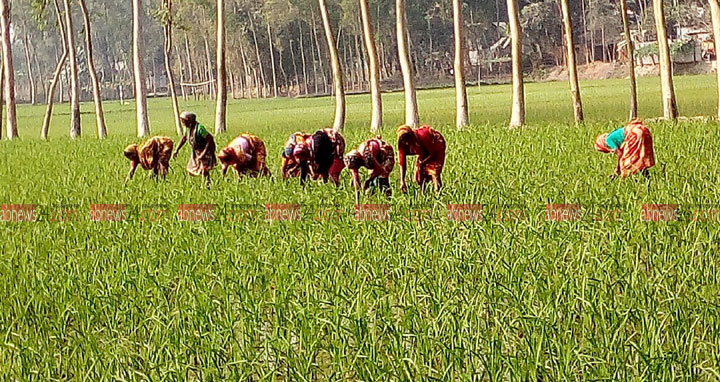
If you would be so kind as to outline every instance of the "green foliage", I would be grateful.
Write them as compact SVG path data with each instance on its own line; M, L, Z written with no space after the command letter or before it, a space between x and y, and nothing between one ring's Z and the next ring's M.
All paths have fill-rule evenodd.
M216 138L221 146L243 131L254 133L266 140L273 179L220 180L216 169L211 191L184 173L187 149L174 162L167 182L157 184L141 172L125 189L121 185L129 164L122 154L124 146L134 141L134 106L105 103L110 137L102 142L88 135L77 141L67 140L67 113L55 116L48 143L36 139L44 108L19 106L20 141L0 141L0 202L48 205L79 205L78 222L0 223L0 325L5 331L0 347L0 379L175 380L431 380L589 380L610 379L643 380L712 379L719 372L717 282L719 238L716 222L642 223L638 217L641 203L713 204L719 199L720 126L714 122L651 123L658 163L650 184L641 179L609 181L615 158L594 151L594 137L623 123L628 108L625 80L582 81L587 123L575 127L565 82L530 84L526 86L529 127L506 130L510 85L468 88L473 126L460 132L454 128L454 97L452 88L418 92L422 119L442 131L449 145L443 195L399 194L397 169L392 176L394 221L387 223L356 222L352 218L354 198L347 172L340 187L314 183L304 187L277 178L280 150L288 134L296 130L313 131L332 121L331 98L229 101L228 134ZM303 222L267 222L262 218L233 222L181 223L171 217L165 222L92 223L86 219L90 203L165 204L172 215L178 203L257 205L260 212L264 203L302 203ZM619 207L624 211L622 222L545 223L541 214L546 203L580 203L588 208ZM679 109L689 116L715 113L714 76L677 77ZM368 138L369 95L348 97L347 149ZM443 216L446 203L485 203L484 223L448 223ZM639 77L641 117L661 115L659 80ZM150 99L150 118L154 134L174 135L169 99ZM384 94L387 126L380 133L391 143L403 112L402 93ZM213 123L214 102L184 101L181 108L196 111L202 123ZM496 222L499 205L527 210L518 221ZM341 209L343 221L315 221L316 207ZM433 221L406 221L407 211L430 210ZM82 104L84 124L93 125L92 104ZM386 203L384 197L364 196L369 203Z

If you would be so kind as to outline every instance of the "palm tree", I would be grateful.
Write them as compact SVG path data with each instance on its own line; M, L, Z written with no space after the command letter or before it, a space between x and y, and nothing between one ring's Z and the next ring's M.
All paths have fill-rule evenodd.
M341 132L344 126L345 120L345 97L343 75L342 69L340 63L336 45L335 45L333 32L331 27L327 8L325 0L318 0L322 18L326 39L330 56L334 85L336 104L335 117L333 127L335 131Z
M215 134L223 134L226 130L226 115L227 93L226 59L225 28L225 9L224 0L217 0L217 41L216 52L217 78L216 109Z
M456 125L459 129L469 124L467 96L464 75L464 29L462 9L462 0L453 0L454 28L454 41L455 45L454 64L454 73L456 92Z
M568 0L560 0L563 15L565 42L567 51L567 63L566 63L569 75L569 80L573 103L574 117L576 123L582 122L584 118L581 97L578 80L577 68L574 45L574 41L572 33L573 29Z
M11 140L18 137L18 133L15 100L15 91L14 68L13 63L10 24L10 0L0 0L0 28L2 28L2 49L4 76L5 76L4 89L5 100L7 108L7 137Z
M98 79L95 67L93 55L93 48L92 44L90 19L88 9L85 0L79 0L80 5L84 19L84 26L86 45L86 53L89 73L93 89L93 97L96 114L96 122L99 138L104 139L107 135L107 130L105 124L101 93Z
M419 122L419 118L414 77L408 51L408 35L406 23L405 0L396 0L396 33L399 59L403 78L405 101L405 124L413 128L418 126Z
M65 15L66 37L69 55L68 54L70 71L70 98L71 108L70 131L70 137L74 139L81 135L81 123L79 99L79 88L78 69L77 62L74 39L74 30L72 20L72 13L69 0L64 0L65 9L66 9Z
M632 120L637 118L637 95L635 71L635 63L633 43L630 32L629 21L627 13L627 0L620 0L621 14L623 23L624 35L628 60L628 67L630 83L630 112L629 119ZM711 0L711 5L713 1L717 2L719 0Z
M382 100L379 77L380 79L379 59L377 49L375 42L372 24L369 12L368 0L359 0L364 38L364 40L368 56L369 76L370 87L372 102L372 112L371 131L376 132L382 127L383 120L382 109Z
M517 0L507 0L508 16L510 28L511 39L511 43L513 90L513 95L511 116L510 127L519 127L524 125L525 121L524 87L523 76L522 51L522 32L519 17L519 13Z
M674 89L672 71L672 65L669 48L668 37L664 12L663 0L653 0L653 11L655 18L659 55L662 92L664 116L667 119L676 119L678 115L677 106Z
M133 0L133 55L134 81L136 104L137 134L140 138L150 134L147 112L147 104L146 95L147 91L144 81L144 71L142 57L144 53L142 35L142 0Z

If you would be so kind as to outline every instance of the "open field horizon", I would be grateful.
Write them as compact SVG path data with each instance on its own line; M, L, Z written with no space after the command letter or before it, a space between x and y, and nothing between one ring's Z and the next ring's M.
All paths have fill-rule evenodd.
M720 259L720 123L700 120L650 123L657 160L649 182L643 178L610 181L616 158L596 152L593 138L626 122L628 94L625 80L581 81L586 123L574 126L567 82L526 84L528 127L508 130L510 98L509 84L468 88L472 126L460 131L454 128L455 102L452 88L418 92L421 121L442 131L449 145L441 195L421 195L413 184L408 195L400 194L397 166L392 175L393 199L363 194L362 203L389 204L393 214L390 221L356 221L350 175L343 171L340 187L315 182L304 187L279 178L280 151L290 132L316 130L332 123L333 98L240 100L228 101L228 133L217 138L218 150L239 133L250 132L265 139L272 178L235 180L214 170L211 190L185 173L188 149L172 162L167 181L157 184L141 171L123 188L129 163L121 154L126 144L136 142L134 104L106 103L109 139L96 140L92 104L83 104L83 138L70 141L67 104L57 106L48 142L38 139L44 106L18 106L19 140L0 142L0 204L34 204L49 214L34 222L0 222L0 330L0 377L9 379L72 380L435 380L720 380ZM675 87L681 116L715 116L718 107L715 76L677 76ZM369 136L369 95L349 96L345 135L348 151ZM88 216L91 204L125 204L129 210L169 210L160 220L146 221L134 217L118 222L94 222ZM639 116L650 119L662 115L658 78L639 78ZM169 99L151 99L149 113L152 134L175 137ZM402 93L386 94L384 138L395 146L395 129L403 117ZM184 222L174 218L180 204L215 204L218 218L204 222ZM646 222L641 219L642 204L676 204L681 215L676 221ZM304 214L299 221L267 221L262 211L265 204L299 204ZM577 221L546 221L546 204L579 204L587 216ZM483 220L457 223L446 218L448 204L482 204ZM200 122L212 129L215 105L212 101L181 101L181 109L196 111ZM235 219L221 210L228 207L259 212L250 218ZM698 210L712 219L696 219Z

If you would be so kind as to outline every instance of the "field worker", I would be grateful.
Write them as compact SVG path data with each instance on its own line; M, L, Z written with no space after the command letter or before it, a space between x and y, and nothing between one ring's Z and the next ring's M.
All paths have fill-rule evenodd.
M345 164L352 175L356 198L356 202L359 202L359 191L360 183L358 171L362 167L367 167L369 176L363 185L363 190L366 191L377 186L389 197L391 196L391 190L389 182L389 177L395 165L394 152L393 148L378 136L377 137L369 139L359 145L358 147L347 154L344 159Z
M282 161L281 170L283 179L300 176L302 184L305 178L310 172L310 154L309 143L311 135L301 132L294 132L287 140L282 153Z
M613 178L619 175L622 179L636 173L641 172L644 176L649 177L648 168L655 166L654 152L652 138L650 131L641 121L636 119L628 123L625 127L621 127L609 133L602 134L595 139L595 148L599 151L605 153L615 153L618 158L617 166L615 172L612 176Z
M397 133L399 165L400 163L401 189L402 192L407 192L407 188L405 180L406 176L406 156L417 155L418 157L415 168L414 178L423 192L426 184L431 181L433 182L435 191L439 192L442 186L441 175L445 160L446 150L446 143L441 133L426 125L419 128L414 128L404 125L398 128Z
M313 179L318 179L322 178L325 183L330 179L338 186L341 172L345 166L343 158L345 151L345 141L341 134L330 128L325 128L314 133L310 139L309 143L311 154L311 164L310 168L312 173Z
M125 179L125 183L132 179L138 164L145 170L153 170L156 182L159 176L165 178L169 168L169 162L172 154L173 142L169 137L161 136L156 136L148 139L140 145L134 144L129 145L123 152L125 156L131 161L130 171Z
M230 144L219 152L218 158L221 163L223 178L228 168L232 166L236 173L238 179L247 174L253 177L271 175L266 163L266 148L264 143L259 137L249 134L242 134L229 143Z
M210 186L210 171L216 166L216 160L215 151L216 147L213 136L207 130L203 125L198 123L195 114L188 112L183 112L180 116L181 121L186 130L186 134L182 137L178 146L172 158L177 157L178 153L188 140L192 150L190 158L186 168L187 172L193 176L198 176L202 175L206 180L208 187Z

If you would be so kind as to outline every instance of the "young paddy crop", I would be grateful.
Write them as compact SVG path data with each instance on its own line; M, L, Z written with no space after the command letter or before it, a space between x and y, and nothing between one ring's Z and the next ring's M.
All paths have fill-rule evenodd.
M614 159L593 150L594 136L622 124L626 108L625 81L609 80L582 83L588 123L574 127L566 83L528 84L528 128L509 130L503 126L508 115L509 86L492 86L470 89L473 126L460 132L451 127L454 115L452 90L420 91L421 117L442 131L449 145L442 195L399 194L397 169L390 180L395 192L391 202L378 195L363 196L363 203L388 204L390 221L358 221L349 176L344 172L341 187L314 183L304 187L278 179L280 150L287 136L295 130L314 131L331 121L332 99L248 100L230 102L229 133L216 139L222 146L240 132L251 132L266 140L273 179L221 180L215 170L211 190L184 173L187 149L173 163L167 181L157 184L143 172L123 188L129 164L120 151L134 138L133 105L107 104L110 138L102 142L93 138L93 114L84 114L84 138L69 142L65 116L57 116L48 142L37 140L42 108L19 107L21 141L0 141L0 204L37 204L37 222L0 222L0 334L0 374L4 379L159 380L616 380L720 380L719 233L720 125L714 122L651 123L658 165L651 171L652 179L610 180ZM716 102L711 77L678 77L679 108L684 115L713 114ZM348 150L368 136L369 96L349 97ZM642 78L640 111L646 117L660 115L657 79ZM153 133L173 135L168 101L157 99L150 102ZM387 125L382 136L391 142L402 111L401 93L385 95ZM446 215L450 204L482 204L482 221L450 222ZM212 204L212 221L178 221L180 204ZM92 204L125 204L123 222L92 221ZM547 221L547 204L580 204L579 221ZM299 220L266 221L266 203L299 205ZM677 205L672 221L643 222L643 205ZM213 102L189 101L183 104L208 125L212 120Z

